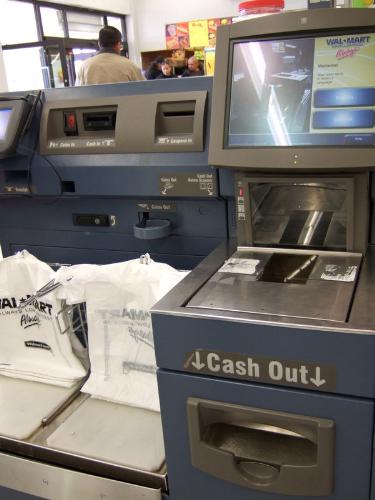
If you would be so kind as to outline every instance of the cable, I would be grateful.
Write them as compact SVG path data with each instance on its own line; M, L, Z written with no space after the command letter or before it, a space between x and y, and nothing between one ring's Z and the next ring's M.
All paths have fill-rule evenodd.
M26 151L31 152L28 163L27 172L27 189L28 193L22 196L34 198L39 197L33 193L31 184L32 180L32 166L39 142L40 132L40 127L38 127L35 138L34 144L32 148L25 148ZM30 119L28 118L23 131L26 134L29 128L36 113L37 107L39 103L41 107L40 113L42 111L44 94L42 91L39 91L35 98L32 109L30 111ZM60 188L59 194L55 196L53 201L56 201L56 199L60 199L63 194L63 181L60 175L55 166L49 159L44 156L40 156L52 169L54 173L58 179Z
M28 131L30 127L32 121L35 114L38 103L41 99L42 91L40 89L36 95L32 94L31 94L27 97L33 96L34 98L33 103L26 119L24 125L20 134L19 140L21 140Z
M39 90L36 94L29 94L25 97L13 96L0 96L0 102L7 102L17 100L21 100L26 102L31 106L21 132L18 138L18 144L24 138L29 130L33 120L37 113L38 103L41 106L40 113L42 112L44 95L43 91ZM20 149L18 153L24 153L29 154L27 166L27 174L26 183L27 193L22 193L22 197L30 197L36 199L40 198L33 193L31 184L32 180L32 167L34 158L38 148L40 133L40 127L38 127L35 137L34 143L32 147L21 145ZM54 196L53 202L61 198L63 194L63 181L55 165L47 158L43 156L40 156L52 169L59 182L60 192ZM13 196L13 194L2 193L1 197ZM30 105L30 98L33 97L33 101Z
M31 187L31 183L32 175L31 177L32 164L39 142L40 131L40 127L38 127L38 131L36 135L36 139L31 157L29 162L28 175L27 186L30 197L35 198L37 197L32 193ZM59 182L60 190L59 194L55 196L53 201L56 201L56 199L60 199L63 194L63 181L56 167L48 158L44 156L40 156L45 162L49 164L57 178ZM41 106L43 106L42 100L40 99Z

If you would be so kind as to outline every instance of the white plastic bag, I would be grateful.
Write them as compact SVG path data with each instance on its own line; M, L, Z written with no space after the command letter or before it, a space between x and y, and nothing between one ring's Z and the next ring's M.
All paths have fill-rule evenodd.
M91 273L87 267L80 270L66 269L66 277L70 273L73 278L67 282L67 287L61 292L69 302L69 288L75 300L78 296L76 283L83 283L85 274L84 295L86 302L88 325L89 351L91 374L82 390L98 398L158 411L160 407L159 402L156 375L156 365L150 313L150 308L183 278L188 273L177 271L168 265L155 262L148 258L143 260L137 259L121 263L99 266L92 266ZM77 275L77 282L73 276Z
M70 340L68 334L61 334L57 322L56 315L61 308L61 301L52 293L34 301L29 305L22 309L17 306L52 279L55 273L50 267L27 252L23 251L0 261L0 374L12 377L43 382L66 387L70 387L85 376L86 372L72 351ZM63 329L67 326L62 322Z

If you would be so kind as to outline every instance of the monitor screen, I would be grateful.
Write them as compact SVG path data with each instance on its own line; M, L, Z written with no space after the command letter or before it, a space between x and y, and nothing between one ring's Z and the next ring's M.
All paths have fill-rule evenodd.
M4 141L5 139L7 130L9 123L12 110L11 108L2 108L4 109L0 109L0 141Z
M227 136L226 147L309 146L329 146L370 147L375 145L375 83L373 66L375 62L375 33L353 33L352 34L266 40L242 40L232 42L232 69L230 79L230 95L226 123Z

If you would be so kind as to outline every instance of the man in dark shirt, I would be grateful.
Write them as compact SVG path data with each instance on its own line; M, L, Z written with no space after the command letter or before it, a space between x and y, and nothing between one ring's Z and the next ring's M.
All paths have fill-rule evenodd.
M204 72L199 61L193 56L188 59L188 68L183 72L182 77L200 76L204 76Z

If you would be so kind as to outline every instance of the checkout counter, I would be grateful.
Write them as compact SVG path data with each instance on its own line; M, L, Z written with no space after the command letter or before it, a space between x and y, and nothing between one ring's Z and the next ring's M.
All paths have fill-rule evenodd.
M375 58L375 12L370 9L339 9L288 13L245 21L220 29L218 36L209 163L235 172L236 238L221 245L153 308L152 316L157 358L159 390L171 497L180 500L279 500L295 499L364 500L375 499L373 457L375 381L375 317L373 312L375 255L372 215L374 191L372 173L375 163L375 85L366 61Z
M133 259L149 251L154 260L167 263L179 269L192 269L228 236L228 200L220 195L218 169L208 166L208 142L210 125L212 78L197 78L169 81L132 83L61 89L1 96L0 105L0 236L4 258L23 249L51 265L88 263L104 264ZM13 401L16 393L21 399L15 411L15 418L5 419L7 433L0 435L0 497L37 498L121 498L161 500L169 497L161 421L158 413L92 399L76 391L54 402L47 387L20 387L20 381L10 380L0 391L2 404ZM19 417L26 412L29 417L20 429Z

